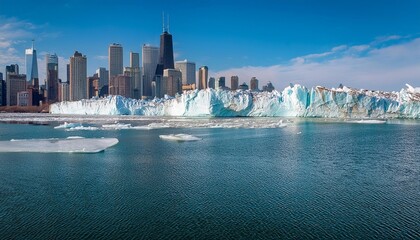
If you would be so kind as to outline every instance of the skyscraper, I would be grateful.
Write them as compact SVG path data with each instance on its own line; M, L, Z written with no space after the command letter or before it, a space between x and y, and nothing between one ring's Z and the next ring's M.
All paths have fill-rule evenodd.
M216 80L216 84L215 89L220 89L218 88L223 89L225 88L225 77L221 76L223 77L219 77L218 80L217 82Z
M50 102L54 102L58 101L58 58L56 54L50 55L51 54L46 54L46 68L47 72L46 86L47 92L46 96L46 100Z
M69 88L70 101L75 101L88 98L87 97L87 58L77 51L76 51L72 57L70 57L70 90Z
M30 82L31 80L34 87L37 88L39 87L38 71L37 60L37 56L36 51L34 48L34 39L32 42L32 48L27 49L25 50L26 70L26 81Z
M157 65L159 61L159 48L144 44L142 48L142 58L143 80L143 91L142 95L145 96L152 96L152 82L155 75Z
M175 62L175 68L180 70L182 74L182 84L184 85L195 84L196 82L196 66L194 62L190 62L185 59L184 61L179 61Z
M214 77L210 77L208 81L208 88L216 89L215 88L215 78Z
M3 79L3 75L0 71L0 106L2 106L6 105L6 84L4 80Z
M205 89L209 86L207 86L208 76L208 68L207 66L203 66L199 68L198 76L199 80L198 78L199 83L198 84L198 90Z
M18 92L25 91L27 83L25 74L19 74L19 67L17 64L13 64L15 65L6 66L6 105L9 106L13 106L17 104L17 100Z
M164 19L163 20L163 32L160 37L160 49L159 64L163 64L163 69L174 69L174 60L173 49L172 36L169 32L169 19L168 22L168 26L165 26Z
M140 67L139 60L139 53L131 52L130 53L130 67L134 68L136 67Z
M108 95L109 79L109 71L105 68L101 67L95 71L99 78L99 87L98 85L99 91L99 96L103 96Z
M252 91L256 91L260 90L258 88L258 79L255 78L257 77L252 77L250 81L250 90Z
M231 76L231 90L237 90L239 85L238 86L239 82L239 77L237 76Z
M182 75L181 71L173 69L166 69L164 70L163 79L163 91L164 91L162 95L166 94L170 96L174 96L178 93L182 93Z
M111 81L113 77L114 77L120 74L123 74L123 49L121 45L116 43L114 43L109 46L109 81Z
M130 97L133 98L140 98L143 90L142 91L141 70L139 64L139 53L130 52L130 67L126 68L125 69L124 74L127 75L126 72L131 78L131 88L132 92Z

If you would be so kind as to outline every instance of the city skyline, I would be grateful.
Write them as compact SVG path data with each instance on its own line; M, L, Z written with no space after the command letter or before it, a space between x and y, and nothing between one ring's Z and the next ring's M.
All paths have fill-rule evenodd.
M35 37L35 48L38 52L39 82L43 84L46 78L45 55L57 53L59 62L59 77L65 81L65 67L75 50L82 52L88 59L88 75L92 76L99 67L108 67L108 46L116 41L124 47L124 67L129 66L129 52L141 52L144 43L159 47L159 36L162 32L162 10L170 16L170 32L173 36L175 61L187 59L196 63L197 69L201 66L209 66L209 77L229 77L237 75L240 83L249 82L252 77L259 79L261 87L271 81L277 89L282 89L290 83L299 83L309 87L319 85L336 88L340 83L352 87L383 90L400 90L406 82L416 87L420 85L420 27L416 21L420 11L420 2L406 1L399 3L392 1L383 1L381 5L359 1L320 1L315 4L308 1L271 1L253 2L241 7L234 0L223 4L217 1L204 1L199 4L188 0L175 5L169 1L145 2L136 3L128 1L118 5L108 1L99 3L92 1L83 2L77 1L58 3L51 9L45 7L50 1L35 4L28 1L15 1L19 8L6 8L7 1L0 0L0 72L4 72L4 66L17 63L25 73L24 50L31 47L31 40ZM95 10L96 18L74 18L73 11ZM138 17L123 13L122 8L138 11ZM106 17L105 11L115 9L115 18Z

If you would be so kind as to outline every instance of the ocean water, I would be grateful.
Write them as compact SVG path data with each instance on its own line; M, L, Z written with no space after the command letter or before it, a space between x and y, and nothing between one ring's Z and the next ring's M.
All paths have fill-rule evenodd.
M114 137L120 139L118 144L97 154L47 153L0 153L0 239L85 239L89 238L122 239L302 239L314 238L331 239L420 239L420 121L389 121L385 124L363 124L326 121L322 119L285 119L286 127L258 128L245 122L277 122L279 119L165 119L165 122L188 122L174 127L148 130L128 129L102 129L100 124L109 123L106 119L47 117L30 116L24 120L11 116L0 124L0 140L43 138L63 138L71 136L94 137ZM53 127L71 120L100 128L94 131L67 131ZM178 142L161 140L158 135L180 133L191 134L203 140L193 142ZM120 122L138 126L158 121L158 119L122 118ZM232 124L233 128L210 128L240 122L242 127ZM207 122L196 127L193 122ZM27 124L33 118L36 124Z

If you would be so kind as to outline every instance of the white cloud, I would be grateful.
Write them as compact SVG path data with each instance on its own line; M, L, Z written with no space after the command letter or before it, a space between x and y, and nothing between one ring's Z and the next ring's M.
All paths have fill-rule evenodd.
M320 85L328 87L335 87L342 83L347 86L366 89L389 90L400 90L407 83L413 86L420 86L420 38L416 38L409 41L397 43L390 46L379 48L371 45L345 46L339 46L326 53L312 54L292 59L289 64L269 66L249 66L240 68L230 69L212 73L217 76L226 76L228 80L231 75L238 75L241 82L249 83L249 80L254 76L260 80L260 87L270 81L273 83L276 88L283 88L290 83L299 83L309 87ZM356 54L365 50L364 54ZM389 39L397 39L395 36Z

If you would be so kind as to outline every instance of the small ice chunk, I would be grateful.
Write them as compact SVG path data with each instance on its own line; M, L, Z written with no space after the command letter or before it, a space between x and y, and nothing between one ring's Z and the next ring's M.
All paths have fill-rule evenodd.
M115 123L116 124L111 124L103 125L101 126L105 129L113 129L117 130L124 129L129 129L131 128L131 124Z
M70 128L64 130L66 131L81 131L79 130L86 131L93 131L98 130L98 127L88 126L77 126L75 127Z
M67 129L71 128L83 126L82 125L81 123L70 123L64 122L64 124L54 127L56 129Z
M0 152L22 152L45 153L95 153L103 151L108 148L115 145L119 142L117 138L94 138L72 137L62 139L55 138L45 139L13 139L9 141L0 141Z
M202 140L202 139L192 135L186 134L171 134L167 135L159 135L160 138L165 140L178 141L182 142L185 141L195 141Z
M379 120L365 119L361 119L363 120L349 121L348 122L352 123L367 124L385 124L386 122L386 120Z

